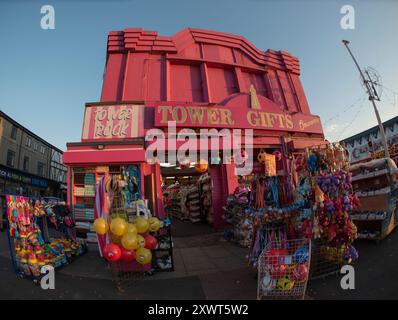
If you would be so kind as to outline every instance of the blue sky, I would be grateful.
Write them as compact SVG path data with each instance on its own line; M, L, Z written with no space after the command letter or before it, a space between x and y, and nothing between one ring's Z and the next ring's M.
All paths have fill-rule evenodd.
M253 0L192 1L186 0L137 0L109 1L104 0L58 1L53 0L33 1L12 1L2 0L0 4L0 109L45 139L64 150L66 142L80 140L84 103L99 100L101 90L105 59L107 33L112 30L121 30L127 27L140 27L151 30L157 30L162 35L170 35L186 27L204 28L243 35L261 49L282 49L290 52L301 60L301 77L312 113L321 116L327 138L333 140L349 136L377 124L369 102L358 103L347 111L343 111L362 96L363 92L356 69L341 42L343 38L351 40L351 46L361 65L374 67L382 76L384 85L398 93L398 2L393 0L378 0L346 1L328 0L323 1ZM385 89L379 106L382 119L386 120L398 114L398 96ZM40 25L40 7L46 3L55 7L56 30L41 30ZM356 30L343 30L340 26L340 8L347 3L355 7Z

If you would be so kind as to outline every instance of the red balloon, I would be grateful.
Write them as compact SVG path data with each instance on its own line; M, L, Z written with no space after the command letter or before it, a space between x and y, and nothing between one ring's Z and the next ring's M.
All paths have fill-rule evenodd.
M113 243L110 243L106 245L103 251L104 258L109 261L112 262L118 261L120 259L121 255L121 251L120 247Z
M127 262L131 262L131 261L135 260L136 256L135 251L131 250L128 250L124 248L121 248L121 255L120 259Z
M157 244L157 240L154 236L150 235L146 235L148 236L145 236L145 248L150 249L148 250L152 250L156 248Z

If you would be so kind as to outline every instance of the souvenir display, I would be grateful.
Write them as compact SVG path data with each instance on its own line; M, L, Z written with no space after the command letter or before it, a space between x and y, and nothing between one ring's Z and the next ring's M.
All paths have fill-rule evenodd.
M295 166L297 174L296 201L312 203L311 212L301 214L303 236L314 239L310 272L312 278L337 272L342 265L347 263L344 254L348 248L353 248L351 244L357 238L357 229L349 214L359 206L359 199L353 191L352 182L347 153L343 146L338 143L307 149L305 154L300 155L295 158ZM351 263L356 259L358 255L352 255Z
M258 278L257 299L284 299L288 297L291 299L303 299L305 295L306 287L309 276L310 258L310 239L292 240L281 239L282 241L273 241L268 242L258 259Z
M95 207L95 214L94 229L97 233L100 254L108 261L111 271L117 283L124 282L146 272L152 272L153 269L158 270L159 266L156 253L160 250L159 245L164 238L164 230L170 224L165 220L161 221L151 213L148 207L147 201L137 199L134 192L138 192L136 188L132 186L129 187L129 179L125 177L124 173L120 175L107 177L103 176L96 186ZM172 259L172 246L170 244L167 251L163 250L163 253L168 253ZM170 262L171 266L164 266L164 269L172 269L172 260ZM105 203L109 204L107 209Z
M307 149L301 154L290 154L284 150L260 150L257 155L257 164L252 175L240 178L234 193L230 195L224 208L224 219L230 226L225 232L225 236L228 240L235 241L241 245L249 248L248 258L250 266L259 271L261 261L260 256L286 256L293 261L288 264L274 264L267 258L265 262L269 266L259 282L259 289L269 293L278 290L287 294L288 290L294 297L296 285L302 281L306 282L309 276L320 275L319 268L324 272L340 270L336 266L354 262L359 256L352 244L357 236L357 230L349 214L359 206L359 200L353 191L346 149L337 143ZM307 245L294 249L285 244L293 241L306 241ZM267 253L267 248L273 244L278 244L275 249ZM310 240L314 243L311 251L309 244Z
M74 224L69 211L66 207L64 202L56 200L47 200L32 199L20 196L6 195L7 204L8 234L10 238L10 253L16 272L22 276L35 279L40 278L41 274L40 268L46 264L57 268L70 263L78 256L82 254L86 251L86 244L82 241L75 239L73 231Z
M380 241L387 237L396 228L398 221L398 212L396 209L395 199L398 191L397 180L398 169L394 161L390 158L377 158L368 162L361 163L351 166L353 186L353 188L360 201L360 205L352 212L351 217L355 224L358 230L358 238Z

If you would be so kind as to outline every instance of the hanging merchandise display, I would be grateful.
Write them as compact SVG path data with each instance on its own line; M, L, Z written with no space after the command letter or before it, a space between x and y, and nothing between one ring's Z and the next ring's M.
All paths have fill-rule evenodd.
M240 184L236 188L233 194L228 197L226 205L223 208L224 212L223 218L230 227L225 229L224 236L227 240L233 241L244 247L249 247L251 243L253 228L252 220L249 215L250 189L250 183L245 178L241 177L238 182Z
M230 226L224 234L227 239L249 248L248 260L253 269L259 273L259 296L264 297L303 297L308 278L337 272L343 264L351 263L358 258L358 254L352 244L357 235L356 228L350 216L350 212L359 206L358 197L354 194L345 149L338 143L319 147L308 148L301 153L287 153L284 148L280 150L260 150L257 155L258 164L263 166L263 170L257 170L252 175L239 178L239 184L234 193L230 195L224 208L224 219ZM274 255L286 256L289 263L275 266L263 257ZM307 243L294 251L286 244L294 242ZM267 162L267 155L273 156L271 167ZM273 169L268 171L267 166ZM296 283L301 283L299 288Z
M201 212L200 217L201 215L201 220L204 220L211 224L213 223L213 217L212 194L212 187L210 174L207 172L199 177L198 182L199 193L200 197L199 204Z
M305 216L302 222L307 237L311 236L314 239L310 272L312 278L338 272L342 265L356 261L358 254L352 244L357 236L357 229L351 218L350 213L359 206L359 200L352 188L352 181L347 154L345 148L337 142L323 147L315 147L306 150L306 154L297 156L296 161L296 167L299 183L297 190L301 201L309 197L312 204L312 215Z
M138 190L129 177L134 176L127 170L121 170L121 174L115 175L103 176L97 185L95 201L98 205L95 209L97 218L94 222L94 229L97 233L100 252L107 261L118 288L122 287L131 280L144 275L145 272L151 272L155 270L169 270L173 268L172 253L172 246L170 245L167 252L169 260L169 265L158 264L156 251L161 251L165 255L164 249L158 248L159 244L165 233L169 234L169 221L165 220L161 221L151 213L146 200L137 199ZM104 207L105 202L109 204L108 209Z
M49 265L57 268L70 263L77 257L87 251L87 247L85 241L77 240L74 236L74 223L69 211L64 202L59 200L32 199L20 196L6 195L7 207L8 235L10 247L10 253L14 268L16 273L23 277L34 279L36 281L42 276L40 268L45 265Z

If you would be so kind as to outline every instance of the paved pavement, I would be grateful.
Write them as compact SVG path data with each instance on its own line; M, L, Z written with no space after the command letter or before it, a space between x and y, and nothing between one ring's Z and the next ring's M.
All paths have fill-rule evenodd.
M0 288L0 299L59 299L63 298L70 299L256 299L256 293L257 281L254 273L248 269L245 260L246 250L224 241L219 234L209 234L200 237L202 241L195 237L187 237L175 238L175 272L157 273L142 280L136 281L122 293L117 290L110 273L105 262L99 258L97 252L91 251L70 265L64 267L56 272L56 290L45 291L28 280L19 279L13 272L5 239L5 233L0 233L0 274L2 281ZM398 261L398 233L396 232L380 244L369 242L360 242L356 244L360 254L360 259L355 267L356 273L356 290L345 291L340 288L340 275L328 277L320 280L311 281L307 291L307 296L312 299L398 299L398 277L397 273Z

